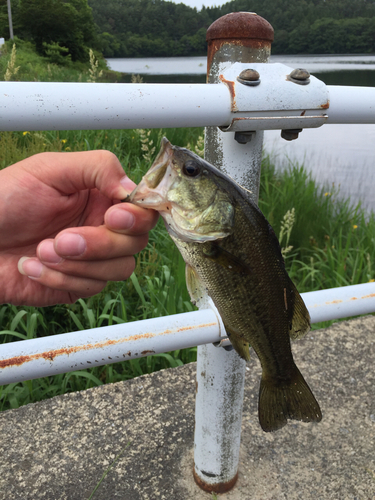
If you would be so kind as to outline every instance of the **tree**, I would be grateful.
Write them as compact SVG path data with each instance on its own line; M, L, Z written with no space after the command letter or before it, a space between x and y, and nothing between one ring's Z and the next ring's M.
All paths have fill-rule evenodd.
M240 11L255 12L270 22L275 31L275 39L272 49L273 53L290 53L369 52L373 51L375 37L372 20L375 20L375 0L233 0L219 7L203 8L200 12L183 4L164 0L87 0L92 8L102 48L108 58L112 56L123 57L201 55L206 53L205 34L210 24L227 13Z
M34 42L39 53L45 55L45 44L57 44L61 47L67 48L73 61L75 60L88 61L88 48L96 44L95 25L93 20L91 8L88 5L87 0L20 0L17 15L20 32L20 37L30 39Z

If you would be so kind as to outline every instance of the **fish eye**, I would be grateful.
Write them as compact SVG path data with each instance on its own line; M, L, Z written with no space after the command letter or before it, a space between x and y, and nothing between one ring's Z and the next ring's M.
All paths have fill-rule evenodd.
M183 173L188 176L191 177L195 177L199 175L201 171L201 169L199 165L196 161L192 160L189 160L184 164L183 169Z

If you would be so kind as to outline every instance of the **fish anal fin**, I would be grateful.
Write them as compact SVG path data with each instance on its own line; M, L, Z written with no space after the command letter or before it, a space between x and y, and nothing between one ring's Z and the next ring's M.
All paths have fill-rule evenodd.
M294 293L294 301L293 314L290 331L290 339L294 340L298 339L304 336L310 329L310 316L305 304L302 298L296 288L292 282L292 289Z
M305 422L319 422L322 418L321 410L318 403L297 367L295 367L295 372L290 381L283 383L278 383L274 380L268 379L263 375L260 386L259 401L259 421L262 428L265 432L275 431L286 425L288 419L298 420Z
M224 325L230 341L232 345L240 357L246 361L250 361L250 353L249 349L250 345L245 339L234 333L229 330L226 325Z

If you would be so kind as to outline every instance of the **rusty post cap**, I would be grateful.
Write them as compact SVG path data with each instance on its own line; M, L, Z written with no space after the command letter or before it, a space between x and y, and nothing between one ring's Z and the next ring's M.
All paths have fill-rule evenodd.
M234 12L221 17L211 24L207 31L206 38L207 41L222 39L251 39L266 40L270 42L274 41L274 31L270 23L260 16L255 13L245 12Z

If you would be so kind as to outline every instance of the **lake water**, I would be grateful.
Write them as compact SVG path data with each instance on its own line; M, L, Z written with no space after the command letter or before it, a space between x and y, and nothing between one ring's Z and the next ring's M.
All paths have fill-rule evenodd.
M328 191L332 184L339 187L343 197L349 196L354 203L360 201L369 210L375 211L375 125L325 125L317 129L304 129L298 139L290 142L281 139L279 131L266 131L264 145L267 152L273 154L277 168L286 168L291 162L304 164L318 182L326 186ZM329 85L375 86L375 55L359 55L317 56L271 56L271 62L280 62L295 68L300 67L306 68L309 72ZM205 83L206 57L188 57L184 58L156 58L108 59L110 68L123 73L123 81L130 81L131 74L140 74L146 83Z

